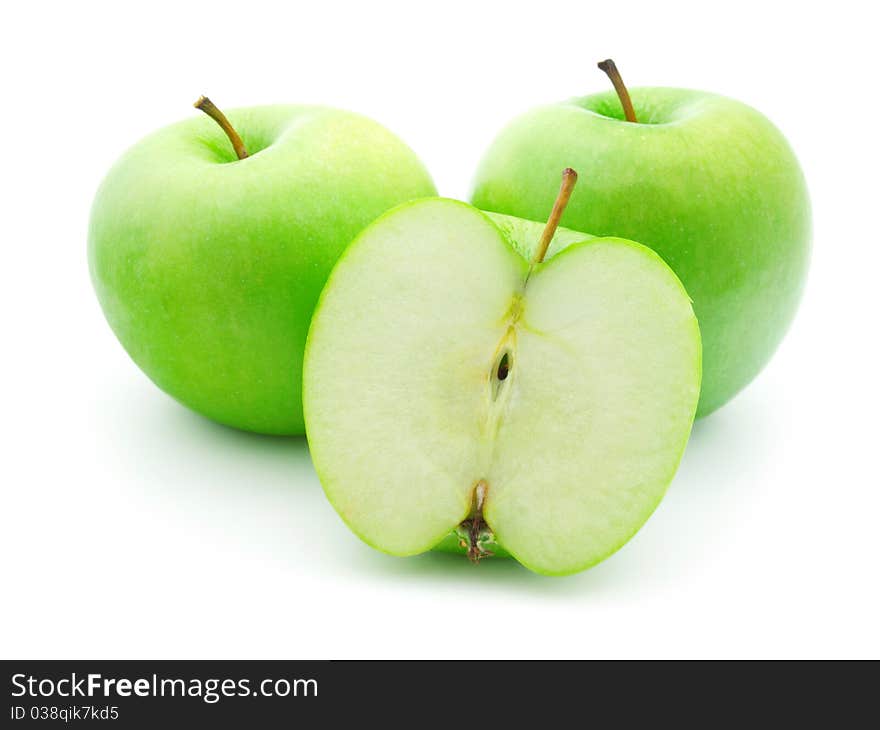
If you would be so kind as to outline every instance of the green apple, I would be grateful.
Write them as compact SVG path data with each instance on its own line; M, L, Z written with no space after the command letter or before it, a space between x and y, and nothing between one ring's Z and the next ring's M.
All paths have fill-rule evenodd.
M540 224L481 212L468 204L446 199L428 199L399 206L366 228L338 260L316 308L307 343L304 370L304 406L311 457L329 499L347 525L369 545L402 557L433 549L464 549L474 560L502 549L534 571L562 575L589 567L619 549L651 515L673 477L689 434L699 396L701 361L699 330L688 296L675 275L652 249L617 238L598 238L560 229L553 238L553 217L542 235Z
M415 154L393 134L374 121L346 111L310 106L268 106L230 111L228 120L204 99L198 105L220 123L201 116L162 129L133 146L110 171L95 197L89 229L89 265L94 286L109 324L134 361L162 389L192 409L225 425L271 434L300 434L304 429L301 400L302 355L312 311L329 272L341 252L363 227L397 203L435 194L433 183Z
M774 125L753 108L723 96L673 88L633 88L632 103L636 123L625 121L621 100L611 91L534 109L510 123L490 146L477 171L471 201L482 209L540 220L551 199L549 184L560 168L569 165L585 172L575 201L567 208L563 224L598 235L616 235L636 240L655 249L680 277L691 297L700 323L704 355L704 377L698 415L710 414L747 385L770 359L795 314L807 272L811 234L810 206L804 177L792 149ZM608 72L622 92L624 88L612 64Z

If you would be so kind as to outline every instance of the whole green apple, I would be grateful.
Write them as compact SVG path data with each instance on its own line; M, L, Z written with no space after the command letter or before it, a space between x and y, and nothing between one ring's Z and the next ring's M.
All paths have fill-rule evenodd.
M351 112L312 106L268 106L230 111L228 120L206 99L196 104L220 124L201 116L164 128L136 144L112 168L96 194L89 229L89 265L94 286L108 322L131 357L161 389L199 413L226 425L269 434L298 434L304 431L301 397L302 356L311 315L326 278L339 255L362 228L395 204L435 194L434 184L415 154L398 138L376 122Z
M810 204L804 176L787 141L768 119L745 104L715 94L672 88L638 88L631 90L635 122L624 120L626 94L602 93L535 109L513 121L491 145L478 168L471 200L476 207L539 221L552 200L552 183L560 168L571 165L582 172L578 195L567 208L562 224L597 235L616 235L653 247L679 276L692 299L702 333L704 374L698 416L713 412L746 386L769 360L794 316L807 273L811 234ZM622 93L625 88L616 74L608 73Z

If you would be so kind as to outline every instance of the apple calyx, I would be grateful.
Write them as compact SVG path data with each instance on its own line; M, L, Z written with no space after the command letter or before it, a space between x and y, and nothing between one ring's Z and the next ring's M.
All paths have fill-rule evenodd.
M628 90L623 81L620 73L612 59L607 59L598 63L598 68L605 72L611 81L622 105L626 121L634 123L638 123Z
M241 138L222 111L207 97L203 95L193 104L195 108L200 110L215 121L227 135L239 160L246 159L249 155Z
M487 546L495 542L494 535L492 531L484 521L482 511L488 489L488 483L482 478L476 483L473 493L473 503L471 516L460 524L456 531L459 538L459 543L462 548L466 549L468 558L476 565L481 559L493 556L493 552Z

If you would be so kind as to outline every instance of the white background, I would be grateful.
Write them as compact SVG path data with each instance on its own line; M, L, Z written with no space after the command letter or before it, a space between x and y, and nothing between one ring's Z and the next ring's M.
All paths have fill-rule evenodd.
M878 113L876 24L867 17L869 3L839 2L820 12L818 3L602 2L248 3L20 3L4 7L0 59L3 356L0 653L3 658L668 657L880 657L878 419ZM390 126L421 154L444 195L466 196L479 154L509 117L533 105L608 87L594 63L614 56L628 84L693 86L734 96L762 109L788 135L804 166L814 202L814 257L805 301L773 364L734 402L698 425L668 496L646 527L618 554L589 572L562 579L540 577L504 560L473 566L441 555L396 560L373 551L350 534L323 497L303 439L267 438L235 432L196 417L158 391L131 363L103 320L88 280L85 239L90 200L105 170L126 147L159 126L195 114L190 103L203 92L225 107L274 102L316 102L356 109Z

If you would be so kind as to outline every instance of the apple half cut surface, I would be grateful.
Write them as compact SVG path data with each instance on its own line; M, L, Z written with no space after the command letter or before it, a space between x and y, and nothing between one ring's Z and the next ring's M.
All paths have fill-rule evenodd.
M453 542L476 560L500 546L528 568L543 574L569 574L594 565L621 547L651 515L674 475L690 432L700 391L701 352L698 326L683 285L654 251L633 242L557 230L544 263L529 264L543 225L484 213L467 204L447 199L427 199L399 206L370 225L343 254L324 289L310 328L305 357L304 398L307 431L313 462L329 500L349 527L369 545L392 555L408 556Z

